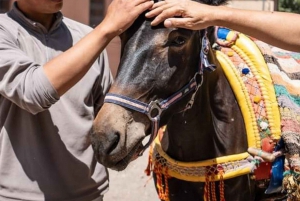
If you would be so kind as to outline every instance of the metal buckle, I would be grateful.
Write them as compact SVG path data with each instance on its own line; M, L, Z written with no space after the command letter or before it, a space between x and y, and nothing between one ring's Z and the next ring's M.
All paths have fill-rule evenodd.
M158 101L157 100L155 101L151 101L148 106L148 110L147 115L150 120L154 120L156 117L160 117L160 116L162 112L162 110Z

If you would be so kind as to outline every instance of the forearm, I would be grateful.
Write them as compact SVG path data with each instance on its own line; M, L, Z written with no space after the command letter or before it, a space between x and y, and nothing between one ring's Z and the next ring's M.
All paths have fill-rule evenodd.
M214 25L227 27L245 34L249 35L265 42L269 44L289 50L300 52L300 15L288 13L276 12L254 11L234 9L225 7L217 7L215 11L214 10L215 15L211 15L215 18L211 20Z
M279 12L253 11L236 9L223 6L212 6L188 0L185 1L181 0L165 0L154 4L151 11L146 14L147 18L155 17L151 24L155 26L164 21L164 25L169 28L172 27L177 27L195 30L203 29L209 26L223 26L238 31L256 38L272 45L280 47L284 49L295 51L300 51L300 15L296 14ZM181 15L181 19L177 17Z
M101 24L97 27L74 46L65 52L61 54L44 65L44 70L46 75L53 86L57 91L59 95L63 94L78 82L85 74L106 46L115 35L107 31L107 29Z

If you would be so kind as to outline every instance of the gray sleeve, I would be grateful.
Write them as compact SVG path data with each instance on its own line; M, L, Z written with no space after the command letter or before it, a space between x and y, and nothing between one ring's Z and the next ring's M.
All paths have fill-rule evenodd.
M18 46L18 42L16 38L8 31L4 27L0 25L0 94L28 112L35 114L49 108L53 104L59 99L58 94L49 81L45 74L42 66L36 63L23 52Z
M95 98L95 102L94 111L95 115L97 114L103 104L104 99L105 95L109 90L113 82L113 77L109 66L109 62L106 50L104 50L101 54L97 61L98 64L100 68L100 71L98 79L94 87L93 88L93 93Z

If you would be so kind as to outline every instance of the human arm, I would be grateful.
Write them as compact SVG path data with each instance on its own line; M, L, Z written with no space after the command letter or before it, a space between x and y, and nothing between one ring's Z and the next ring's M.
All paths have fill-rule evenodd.
M150 12L145 15L150 18L155 17L151 24L154 26L164 21L165 27L176 27L196 30L203 29L209 26L223 26L251 36L270 44L284 49L300 52L300 15L297 14L278 12L254 11L231 8L223 6L211 6L188 0L178 1L180 0L168 0L154 4ZM174 16L180 16L183 18L174 18Z
M154 2L147 0L114 0L109 7L106 15L103 21L91 32L70 49L51 60L43 66L46 75L52 85L56 90L60 96L73 86L82 78L99 55L113 38L121 33L128 28L141 13L152 6Z

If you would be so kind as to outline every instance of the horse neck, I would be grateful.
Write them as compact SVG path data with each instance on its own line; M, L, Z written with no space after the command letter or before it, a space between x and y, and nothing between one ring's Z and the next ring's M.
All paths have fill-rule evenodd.
M187 111L173 116L167 126L167 130L166 134L163 138L162 143L163 149L173 158L180 161L199 161L212 158L239 153L244 152L247 148L247 138L242 115L234 95L228 82L220 66L214 73L204 73L204 83L198 91L196 97L193 107Z

